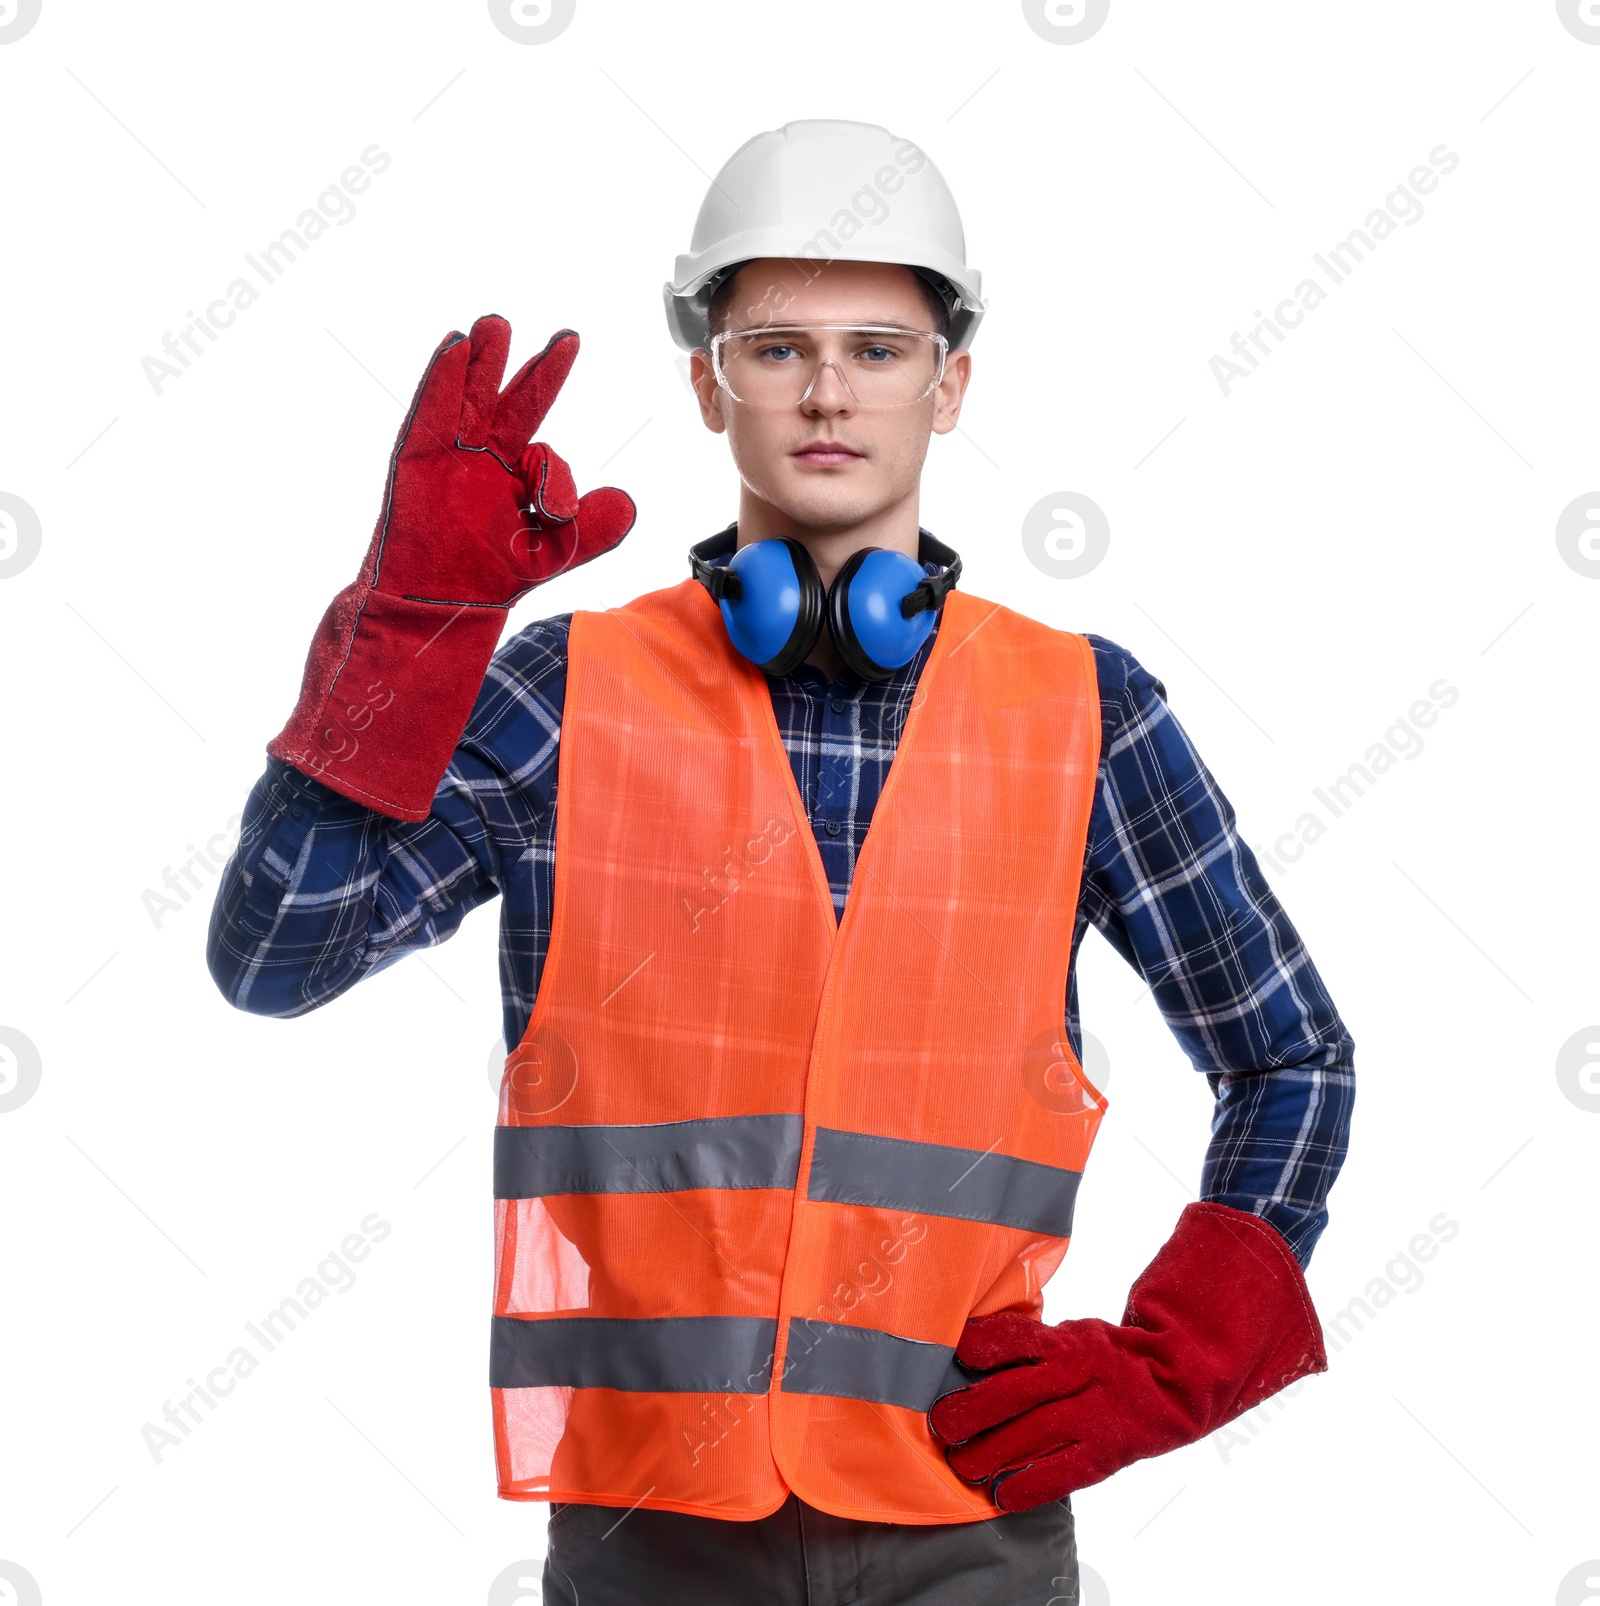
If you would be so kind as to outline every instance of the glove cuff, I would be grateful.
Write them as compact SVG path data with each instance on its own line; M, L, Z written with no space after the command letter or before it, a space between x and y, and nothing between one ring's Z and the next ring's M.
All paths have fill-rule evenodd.
M1323 1334L1301 1267L1281 1234L1261 1218L1218 1202L1201 1200L1185 1207L1171 1237L1130 1289L1122 1324L1176 1336L1186 1354L1183 1372L1195 1382L1195 1436L1212 1431L1303 1377L1328 1369Z
M418 602L374 591L361 581L338 593L322 618L308 654L299 701L283 731L269 743L266 751L344 796L384 815L412 822L424 820L472 710L508 614L507 607Z

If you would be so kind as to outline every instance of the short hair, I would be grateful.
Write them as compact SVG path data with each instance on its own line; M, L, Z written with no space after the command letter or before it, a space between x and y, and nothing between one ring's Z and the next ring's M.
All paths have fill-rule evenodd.
M933 330L948 340L951 332L951 304L955 294L945 279L929 270L912 267L933 323ZM707 324L708 336L718 333L726 319L733 298L732 289L733 282L740 269L748 265L748 260L731 265L722 271L716 282L707 308Z

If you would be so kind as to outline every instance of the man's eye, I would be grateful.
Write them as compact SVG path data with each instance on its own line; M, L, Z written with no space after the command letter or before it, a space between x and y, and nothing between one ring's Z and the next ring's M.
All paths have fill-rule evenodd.
M890 348L878 344L864 349L859 355L871 365L880 365L895 360L897 353Z
M779 361L784 361L795 353L795 348L790 345L772 345L760 349L758 355L763 358Z

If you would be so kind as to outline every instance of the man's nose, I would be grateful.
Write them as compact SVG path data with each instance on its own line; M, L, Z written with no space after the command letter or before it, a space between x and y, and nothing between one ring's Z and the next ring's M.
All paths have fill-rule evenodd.
M821 359L799 404L801 408L809 413L832 416L852 411L857 404L843 371L833 358Z

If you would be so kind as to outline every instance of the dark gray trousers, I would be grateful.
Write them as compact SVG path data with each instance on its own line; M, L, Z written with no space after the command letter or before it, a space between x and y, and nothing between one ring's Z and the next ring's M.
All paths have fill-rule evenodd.
M791 1493L775 1513L754 1522L728 1521L673 1512L570 1503L552 1505L543 1588L545 1606L798 1606L1077 1606L1079 1574L1070 1498L987 1520L927 1526L853 1520L822 1512Z

